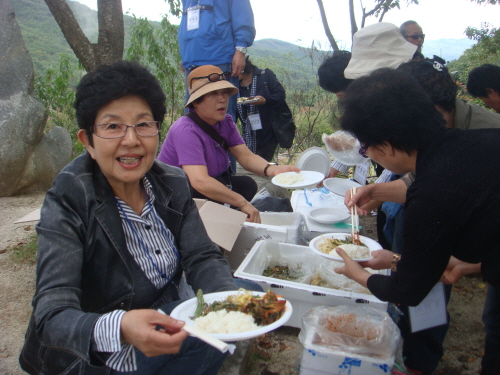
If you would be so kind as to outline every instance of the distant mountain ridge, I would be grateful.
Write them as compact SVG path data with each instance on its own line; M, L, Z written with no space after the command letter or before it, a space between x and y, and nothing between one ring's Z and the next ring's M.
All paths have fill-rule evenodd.
M442 57L444 60L449 61L456 60L463 54L465 50L471 47L476 42L467 38L463 38L459 39L447 39L429 40L425 40L423 48L423 54L427 57L431 57L435 55Z
M426 57L431 57L434 55L440 56L447 61L451 61L459 58L465 50L471 47L476 42L467 38L463 38L459 39L449 39L427 40L424 42L423 53ZM300 50L308 50L291 43L275 39L268 38L255 41L250 50L255 49L259 54L263 51L274 53L293 53L300 56L305 53ZM331 54L331 50L324 53Z
M74 55L47 6L43 0L10 0L16 12L16 19L21 29L25 41L34 63L36 72L40 74L50 67L57 67L59 63L59 54L68 52L76 63L77 59ZM300 72L307 64L310 68L310 61L308 57L310 50L285 41L269 38L254 41L253 46L249 48L249 55L256 60L273 61L289 69ZM466 38L462 39L440 39L435 41L429 40L425 41L423 52L425 56L438 55L449 61L456 59L475 42ZM97 41L97 12L76 1L68 1L82 29L91 41ZM129 47L129 30L133 22L133 17L124 15L125 31L125 46ZM332 53L324 50L324 55ZM150 21L158 26L158 22Z

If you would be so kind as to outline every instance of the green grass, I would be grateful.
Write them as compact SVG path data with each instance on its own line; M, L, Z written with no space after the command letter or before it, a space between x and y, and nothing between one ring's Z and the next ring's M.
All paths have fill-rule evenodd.
M36 264L36 257L38 246L38 238L36 233L32 233L26 242L18 244L18 245L12 248L11 258L14 262L19 263Z

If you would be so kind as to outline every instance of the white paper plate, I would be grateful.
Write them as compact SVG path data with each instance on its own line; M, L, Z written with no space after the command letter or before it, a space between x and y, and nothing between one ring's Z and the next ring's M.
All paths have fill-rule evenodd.
M317 237L310 241L309 246L311 250L320 255L326 258L341 262L343 262L343 260L340 256L327 254L319 250L319 245L324 239L335 238L345 239L346 237L351 235L347 233L328 233ZM360 236L361 242L365 244L369 248L371 252L375 250L381 250L382 246L375 241L369 238L364 236ZM352 259L358 262L367 261L373 258L372 257L357 259Z
M342 209L340 208L317 208L310 211L308 215L310 219L322 224L332 224L340 222L346 220L350 217L350 213L348 212L347 208Z
M323 181L323 185L329 190L336 194L343 196L345 196L345 192L350 189L355 187L357 188L363 186L358 183L354 181L348 179L338 178L328 178Z
M255 98L253 99L245 100L241 100L237 101L237 104L251 104L259 101L261 99L259 98Z
M325 177L329 175L331 162L328 152L322 148L318 147L312 147L302 152L299 156L295 164L295 166L301 170L310 171L316 171L322 173Z
M286 175L294 175L298 172L287 172L276 175L271 181L274 184L281 187L289 189L300 189L308 187L315 187L319 182L323 181L324 177L322 173L314 171L306 171L304 170L299 173L304 177L304 180L296 182L295 184L288 185L277 182L277 178L279 181L279 176Z
M286 323L292 315L292 306L288 300L285 306L285 310L280 319L273 323L265 326L261 326L257 329L245 332L241 332L232 334L218 334L206 333L213 337L226 342L245 340L264 334L278 328ZM187 325L191 325L194 326L194 320L190 318L193 316L197 306L197 298L195 297L184 302L178 306L171 312L170 316L176 319L185 321ZM237 294L237 291L228 291L224 292L211 293L204 295L205 302L209 304L218 301L222 301L227 297L231 295ZM266 294L263 292L252 292L252 295L256 295L260 296Z

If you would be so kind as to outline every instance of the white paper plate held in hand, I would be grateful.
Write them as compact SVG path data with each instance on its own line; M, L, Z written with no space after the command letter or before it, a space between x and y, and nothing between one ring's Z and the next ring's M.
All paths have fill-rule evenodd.
M286 323L292 315L292 306L287 300L285 309L280 319L268 325L260 326L256 329L244 332L219 334L211 333L206 334L225 342L240 341L256 337L278 328ZM170 315L172 317L176 319L185 321L186 325L193 326L196 324L192 318L197 307L197 298L195 297L184 302L175 308ZM225 292L220 292L207 294L203 296L206 303L210 304L217 301L223 301L229 296L237 294L239 291L227 291ZM251 292L252 295L261 296L266 293L261 292Z
M343 262L343 259L335 252L331 253L320 250L320 246L327 240L332 239L338 239L345 240L349 235L345 233L329 233L313 238L315 239L311 240L309 246L311 250L320 255L326 258L334 260L339 262ZM365 257L352 259L358 262L367 261L372 259L371 252L375 250L381 250L382 246L375 241L369 238L364 236L360 236L361 243L367 246L370 252L370 255ZM330 251L335 250L333 249L337 248L332 246L331 249L327 249Z
M324 175L322 173L314 171L302 171L298 173L296 172L287 172L276 175L271 181L275 185L288 189L292 189L313 188L320 182L324 179Z
M241 97L237 99L237 104L251 104L259 101L261 99L259 98L247 98Z

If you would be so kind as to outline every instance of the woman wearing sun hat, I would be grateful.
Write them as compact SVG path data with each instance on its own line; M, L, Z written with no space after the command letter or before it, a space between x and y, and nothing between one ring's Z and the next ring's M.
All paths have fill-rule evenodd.
M162 146L158 159L170 165L182 167L186 173L194 190L194 197L205 198L239 209L248 215L247 221L260 222L259 211L249 203L257 191L257 186L253 179L247 176L235 176L228 173L229 165L228 150L232 153L243 168L258 175L273 177L280 173L293 171L298 172L297 167L271 164L248 149L238 131L231 116L227 112L229 97L237 93L238 89L227 80L231 72L224 73L217 66L205 65L192 70L187 79L187 83L190 96L185 106L190 109L188 114L180 118L172 125Z

